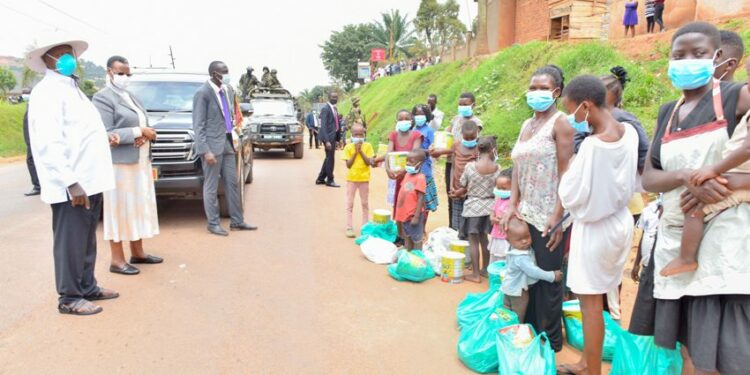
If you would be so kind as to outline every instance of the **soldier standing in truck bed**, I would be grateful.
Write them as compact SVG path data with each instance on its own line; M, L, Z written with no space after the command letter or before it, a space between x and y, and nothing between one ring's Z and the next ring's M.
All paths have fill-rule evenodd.
M261 86L267 88L271 86L272 82L271 75L268 67L263 67L263 74L261 80Z
M273 68L270 72L270 79L271 83L268 87L275 88L282 88L282 86L280 82L277 77L277 70Z
M260 86L260 82L257 77L253 73L254 69L248 65L246 73L242 75L239 84L239 88L243 99L248 99L251 91L256 87Z

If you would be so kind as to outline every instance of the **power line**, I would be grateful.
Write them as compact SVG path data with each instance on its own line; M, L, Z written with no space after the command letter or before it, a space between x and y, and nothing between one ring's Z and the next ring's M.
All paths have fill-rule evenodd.
M53 29L58 30L67 31L57 26L30 15L26 13L10 7L6 4L0 3L0 7L1 6L9 10L28 18L39 23L46 25L53 28Z
M38 0L38 2L72 19L76 21L97 31L107 34L107 32L85 21L66 12L42 0Z

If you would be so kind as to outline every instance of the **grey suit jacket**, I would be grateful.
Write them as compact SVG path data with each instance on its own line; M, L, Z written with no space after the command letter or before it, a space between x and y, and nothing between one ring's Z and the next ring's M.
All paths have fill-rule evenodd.
M119 135L120 139L119 145L111 149L112 157L113 164L134 164L139 162L139 148L134 147L135 139L133 128L140 127L138 116L136 112L131 108L123 98L110 87L106 87L94 95L92 99L93 103L98 110L108 133L115 133ZM131 94L134 104L147 116L147 112L135 97Z
M224 153L226 141L227 141L226 126L222 107L212 86L207 82L194 94L193 107L193 128L195 135L195 140L196 154L201 155L210 152L216 155L220 155ZM227 99L229 106L230 117L233 116L235 95L232 87L224 86L227 87ZM229 120L233 122L233 118Z

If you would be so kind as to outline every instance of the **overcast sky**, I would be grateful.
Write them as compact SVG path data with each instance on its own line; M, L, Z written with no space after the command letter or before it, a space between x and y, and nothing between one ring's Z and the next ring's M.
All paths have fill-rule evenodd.
M328 84L330 80L320 59L320 45L329 37L330 33L346 24L368 22L378 18L381 12L394 8L413 17L418 9L420 0L255 0L240 2L224 0L194 1L160 0L99 1L89 0L26 0L20 1L0 0L0 55L23 56L27 46L35 42L39 45L64 39L82 39L89 42L91 48L82 56L103 66L110 55L119 54L128 58L132 66L169 66L168 48L172 45L178 70L193 71L205 71L211 60L220 59L228 64L235 84L247 65L252 65L258 73L264 65L278 69L280 82L295 93L318 84ZM476 3L472 0L459 0L461 7L461 20L465 23L476 14Z

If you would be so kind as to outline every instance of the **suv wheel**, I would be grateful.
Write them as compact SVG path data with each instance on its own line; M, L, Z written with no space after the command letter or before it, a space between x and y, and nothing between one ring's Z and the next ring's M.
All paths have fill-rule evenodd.
M294 158L297 159L302 159L304 154L304 143L297 143L294 147Z

